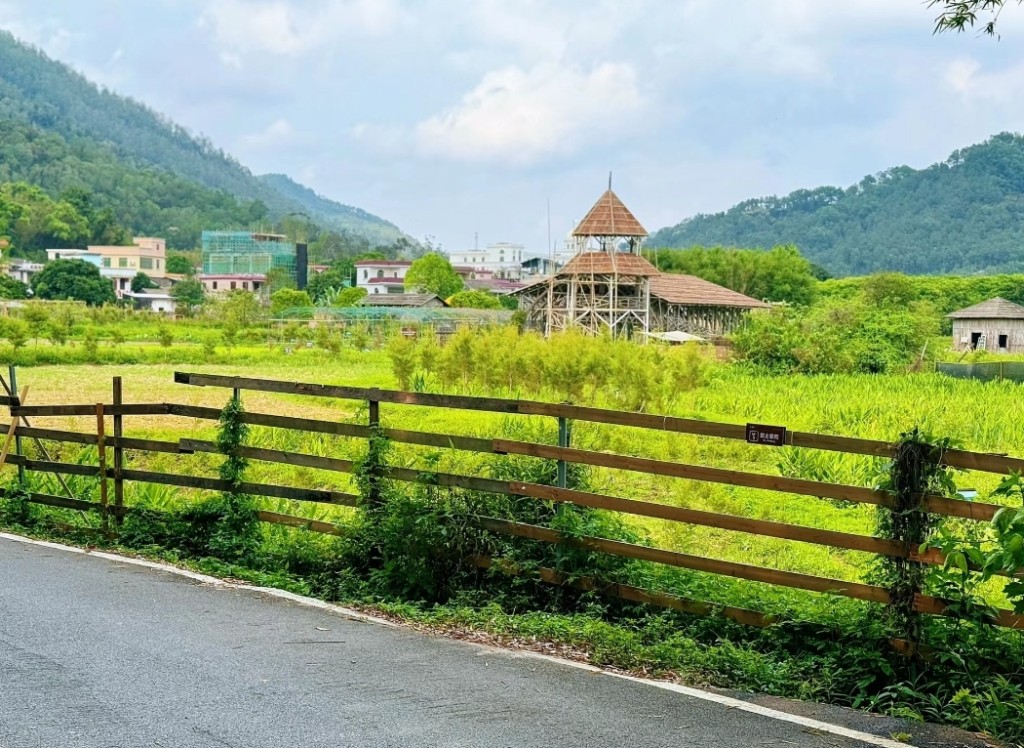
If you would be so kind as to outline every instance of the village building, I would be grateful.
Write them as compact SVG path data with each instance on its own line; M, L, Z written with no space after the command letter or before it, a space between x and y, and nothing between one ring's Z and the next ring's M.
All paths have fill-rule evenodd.
M518 281L522 275L525 249L523 245L506 242L491 243L484 248L451 253L450 260L453 266L462 266L470 268L479 273L488 273L494 278L514 281Z
M207 294L216 295L225 294L235 290L239 290L257 293L266 285L266 275L257 273L248 274L244 273L236 273L234 274L203 274L198 277Z
M954 349L959 351L982 350L997 353L1018 353L1024 351L1024 306L997 297L951 313L946 316L952 320L952 337Z
M405 294L405 277L413 261L407 260L371 260L360 260L355 263L356 273L356 286L365 289L369 295L384 294ZM452 267L465 283L476 278L476 271L473 267L460 265Z
M516 293L528 327L550 334L571 329L579 329L591 334L607 332L622 337L645 336L652 332L682 331L704 338L722 337L735 329L750 310L769 307L766 303L692 276L663 274L641 255L641 246L648 233L608 185L608 189L572 233L573 258L554 274L530 283Z
M25 259L16 258L9 261L7 268L7 275L20 282L29 285L33 276L43 269L43 264Z
M134 237L132 245L89 246L85 249L77 248L55 248L46 250L47 262L77 259L94 265L100 269L100 274L111 281L117 298L122 299L131 288L132 279L141 271L152 280L159 282L166 277L166 242L163 238L147 237Z
M176 314L176 300L168 293L160 289L145 289L137 293L128 291L123 294L123 298L131 302L136 310L145 311L172 316Z
M360 306L375 307L437 308L443 308L447 306L446 302L435 294L411 294L400 293L375 296L370 294L359 301Z

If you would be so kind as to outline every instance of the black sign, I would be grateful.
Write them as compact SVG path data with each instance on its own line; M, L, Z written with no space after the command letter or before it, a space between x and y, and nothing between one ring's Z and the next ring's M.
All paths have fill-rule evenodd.
M778 426L755 424L747 424L746 429L746 439L747 443L774 446L785 446L787 430L785 426Z

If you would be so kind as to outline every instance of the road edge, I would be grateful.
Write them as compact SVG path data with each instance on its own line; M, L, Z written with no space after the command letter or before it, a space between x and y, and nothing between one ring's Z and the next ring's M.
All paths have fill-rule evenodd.
M913 744L794 714L714 692L661 680L648 679L608 670L586 663L527 650L511 650L497 646L472 642L461 642L472 646L514 656L541 660L676 693L684 696L714 703L767 718L800 726L810 730L860 742L880 748L906 748ZM0 531L0 539L144 568L174 575L214 587L251 592L341 616L355 621L415 631L416 627L406 625L354 609L280 589L230 581L160 562L31 538Z

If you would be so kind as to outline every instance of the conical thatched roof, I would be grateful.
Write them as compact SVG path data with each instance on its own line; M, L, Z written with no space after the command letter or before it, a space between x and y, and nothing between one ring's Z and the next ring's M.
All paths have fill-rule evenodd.
M1024 319L1024 307L999 297L997 297L949 314L948 318L957 319Z
M649 234L612 190L608 189L599 199L573 232L573 236L580 237L645 237Z

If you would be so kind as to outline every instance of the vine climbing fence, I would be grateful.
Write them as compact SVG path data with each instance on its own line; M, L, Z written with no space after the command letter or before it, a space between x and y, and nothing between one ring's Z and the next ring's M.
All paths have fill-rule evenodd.
M795 431L774 425L734 424L525 400L447 395L178 372L173 380L184 387L222 388L231 398L250 392L352 401L365 405L365 424L246 411L239 418L248 425L368 441L379 435L396 443L501 456L505 455L556 461L556 485L436 471L432 468L381 465L381 475L391 481L433 485L592 509L865 553L922 568L945 563L939 550L923 548L911 538L873 536L701 510L571 488L566 479L571 464L863 504L901 512L912 510L932 519L950 517L972 522L990 522L1002 506L903 487L900 495L882 489L704 466L572 447L572 423L580 422L713 439L743 441L769 451L783 446L892 459L896 443ZM222 415L218 408L167 402L124 403L121 379L114 377L110 403L36 404L11 376L0 404L9 408L10 422L0 427L7 434L0 463L57 477L53 493L31 493L29 502L98 514L113 534L120 519L134 510L125 501L125 484L148 483L205 491L242 491L249 495L339 506L360 506L360 495L301 486L228 481L221 478L132 468L139 453L183 455L218 452L216 442L192 437L169 441L128 436L127 425L138 416L215 421ZM956 607L919 589L901 590L902 601L895 600L892 588L691 554L603 537L570 535L548 526L479 515L473 519L483 531L550 544L568 545L598 553L889 606L908 605L915 614L957 616ZM556 444L389 428L381 410L412 406L557 420ZM775 619L765 613L686 599L654 590L566 574L554 568L517 569L498 558L475 556L473 564L531 575L541 580L695 614L720 614L751 626L769 626ZM246 459L341 473L354 473L359 467L354 460L244 445L236 453ZM1005 475L1024 470L1024 458L947 448L934 456L943 466ZM345 534L345 526L278 512L259 511L259 520L334 535ZM74 464L50 459L47 442L96 446L96 464ZM99 481L99 502L72 496L61 476L82 476ZM38 426L40 420L75 416L89 418L95 429L71 431ZM995 625L1024 630L1024 615L997 608L990 620ZM37 445L30 457L25 441Z

